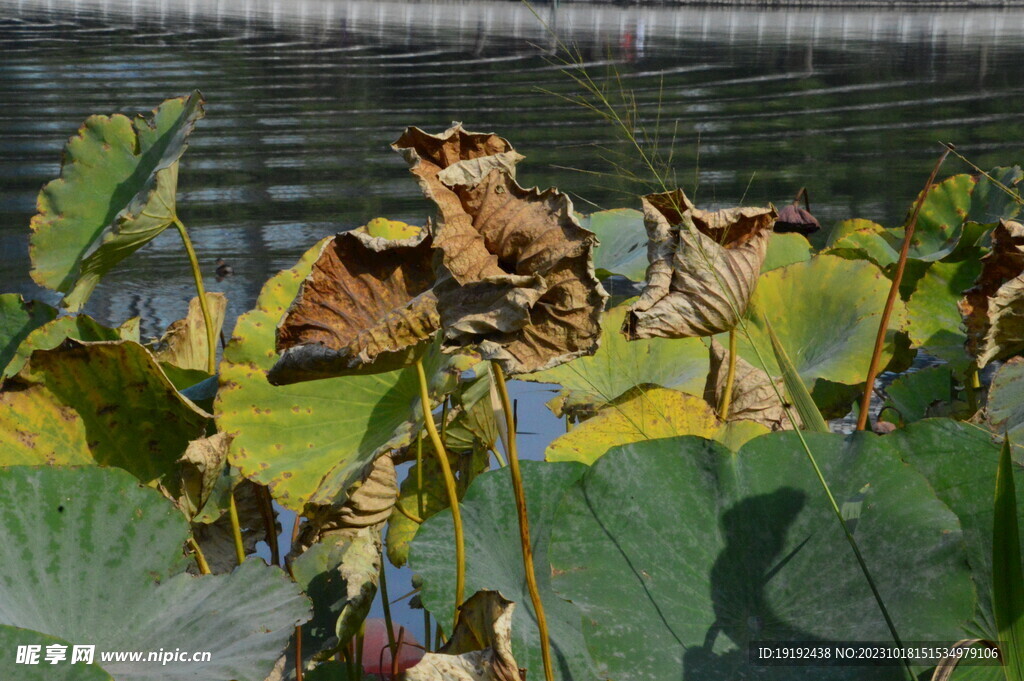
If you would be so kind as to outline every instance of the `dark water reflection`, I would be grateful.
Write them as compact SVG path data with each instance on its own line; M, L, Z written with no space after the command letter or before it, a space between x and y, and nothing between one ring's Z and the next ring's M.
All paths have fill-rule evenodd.
M542 53L552 42L536 18L517 2L482 2L474 4L241 0L235 2L44 2L0 0L0 290L46 297L28 280L27 227L38 188L57 172L61 145L88 113L147 110L165 98L201 87L210 103L182 167L180 208L211 280L216 257L230 261L236 275L210 287L229 293L232 317L250 307L262 282L324 234L353 227L377 215L419 221L429 210L389 143L409 123L438 130L455 118L474 128L500 131L528 156L520 175L525 184L557 185L573 194L579 207L635 205L638 188L621 179L582 174L563 167L607 172L606 157L625 151L610 128L584 110L537 88L573 96L575 87ZM936 153L936 140L952 140L981 165L1020 160L1024 129L1019 96L1024 89L1022 12L906 13L807 11L644 10L570 5L556 12L541 7L542 16L579 48L596 76L614 67L637 96L645 123L676 131L675 168L689 190L699 169L699 200L710 203L782 201L806 184L823 223L854 215L896 222L918 189ZM110 322L138 314L150 335L183 312L192 284L175 234L168 232L111 275L95 293L87 311Z

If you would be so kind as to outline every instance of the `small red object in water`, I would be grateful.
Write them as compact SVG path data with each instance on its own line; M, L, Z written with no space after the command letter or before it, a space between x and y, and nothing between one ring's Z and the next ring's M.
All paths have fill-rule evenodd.
M366 673L379 675L387 679L391 679L392 665L392 660L387 633L386 625L383 619L366 619L363 649L363 668ZM414 637L406 630L399 650L397 671L402 672L414 666L422 657L424 652ZM398 640L398 631L393 629L395 639Z

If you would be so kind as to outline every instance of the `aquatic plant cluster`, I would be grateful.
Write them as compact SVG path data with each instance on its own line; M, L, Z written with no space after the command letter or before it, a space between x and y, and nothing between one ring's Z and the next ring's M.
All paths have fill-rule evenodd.
M160 666L128 660L72 666L8 666L20 679L323 680L327 679L657 681L668 679L1024 679L1024 597L1016 489L1024 424L1024 239L1017 166L930 179L899 228L854 218L834 225L820 249L803 235L818 222L799 205L702 210L680 188L642 196L638 207L578 214L565 193L522 188L515 174L521 156L506 139L453 126L435 135L409 127L393 145L436 210L420 226L379 218L311 245L295 265L266 281L253 309L240 317L218 361L226 298L207 291L175 197L179 163L204 108L200 93L163 102L149 117L91 116L66 146L60 176L41 189L30 238L33 280L62 294L62 310L12 294L0 295L0 557L0 660L27 645L95 644L100 650L210 650L211 660ZM181 236L198 288L187 315L149 343L140 338L138 318L110 328L80 312L100 278L172 225ZM751 644L869 642L945 646L944 659L906 659L890 666L770 666L751 659ZM567 431L547 444L543 461L519 461L510 379L557 385L551 407ZM424 611L423 641L391 624L385 562L412 568L415 606ZM998 650L1002 666L957 665L957 651ZM297 513L288 556L278 555L281 508ZM866 427L848 435L829 432L828 421L855 411ZM605 283L632 280L636 297L608 296ZM388 621L383 631L366 616L379 595ZM866 379L885 369L899 376L882 390ZM260 540L269 544L271 566L255 553Z

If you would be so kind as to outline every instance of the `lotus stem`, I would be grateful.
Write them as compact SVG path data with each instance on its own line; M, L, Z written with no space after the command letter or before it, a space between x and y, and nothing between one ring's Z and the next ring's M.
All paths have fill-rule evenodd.
M737 345L735 328L729 330L728 365L726 382L719 410L720 418L727 422L730 410L735 379L736 365L736 345Z
M190 238L184 225L176 216L173 223L181 237L189 259L204 320L207 336L208 351L207 374L216 374L216 335L212 317L210 313L203 281L197 257Z
M303 681L302 647L302 627L298 625L295 629L295 661L296 681Z
M261 507L261 514L263 517L265 529L265 538L269 545L271 556L271 564L278 565L280 560L277 529L273 509L272 499L269 488L261 486L258 488Z
M457 491L447 454L433 419L425 370L421 360L416 360L416 368L419 381L421 402L425 425L440 465L452 513L455 538L456 568L456 586L453 628L458 621L460 607L463 601L465 585L465 557L463 529Z
M533 606L536 614L540 640L543 666L546 681L554 681L547 622L537 583L533 559L525 494L522 481L517 452L515 419L503 371L499 364L492 362L492 366L495 383L500 399L508 430L507 455L517 509L525 577Z
M423 613L424 627L424 649L428 652L432 651L430 614L425 608Z
M397 679L399 672L399 652L404 642L405 631L405 627L400 627L397 642L392 655L391 666L391 679Z
M417 474L417 509L419 517L422 518L425 514L424 497L423 468L422 433L418 431L417 436L416 458Z
M389 648L392 652L392 660L397 659L397 648L393 630L393 624L388 593L385 564L383 553L381 553L381 561L380 574L379 578L383 612L387 634Z
M229 513L237 561L240 566L245 561L245 551L242 538L238 512L233 489L229 497Z
M920 211L934 182L940 168L952 149L947 146L935 165L915 206L910 220L906 228L903 243L881 319L866 379L865 391L861 401L857 426L857 430L865 430L868 422L869 410L874 383L880 369L879 364L888 329L889 322L905 269L910 247Z
M194 538L190 537L188 540L188 545L194 551L196 562L201 575L206 575L212 574L207 561L200 547Z

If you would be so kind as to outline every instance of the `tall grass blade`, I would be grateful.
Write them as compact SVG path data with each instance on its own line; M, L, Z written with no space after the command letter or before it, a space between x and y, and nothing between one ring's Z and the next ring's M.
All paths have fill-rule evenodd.
M826 433L830 432L828 425L814 401L772 328L767 318L763 315L762 319L770 337L776 360L782 372L783 379L786 389L802 423L803 429L818 432Z
M993 541L993 608L1002 656L1004 674L1007 681L1024 681L1024 574L1022 570L1016 498L1010 440L1005 437L998 465L994 506Z

